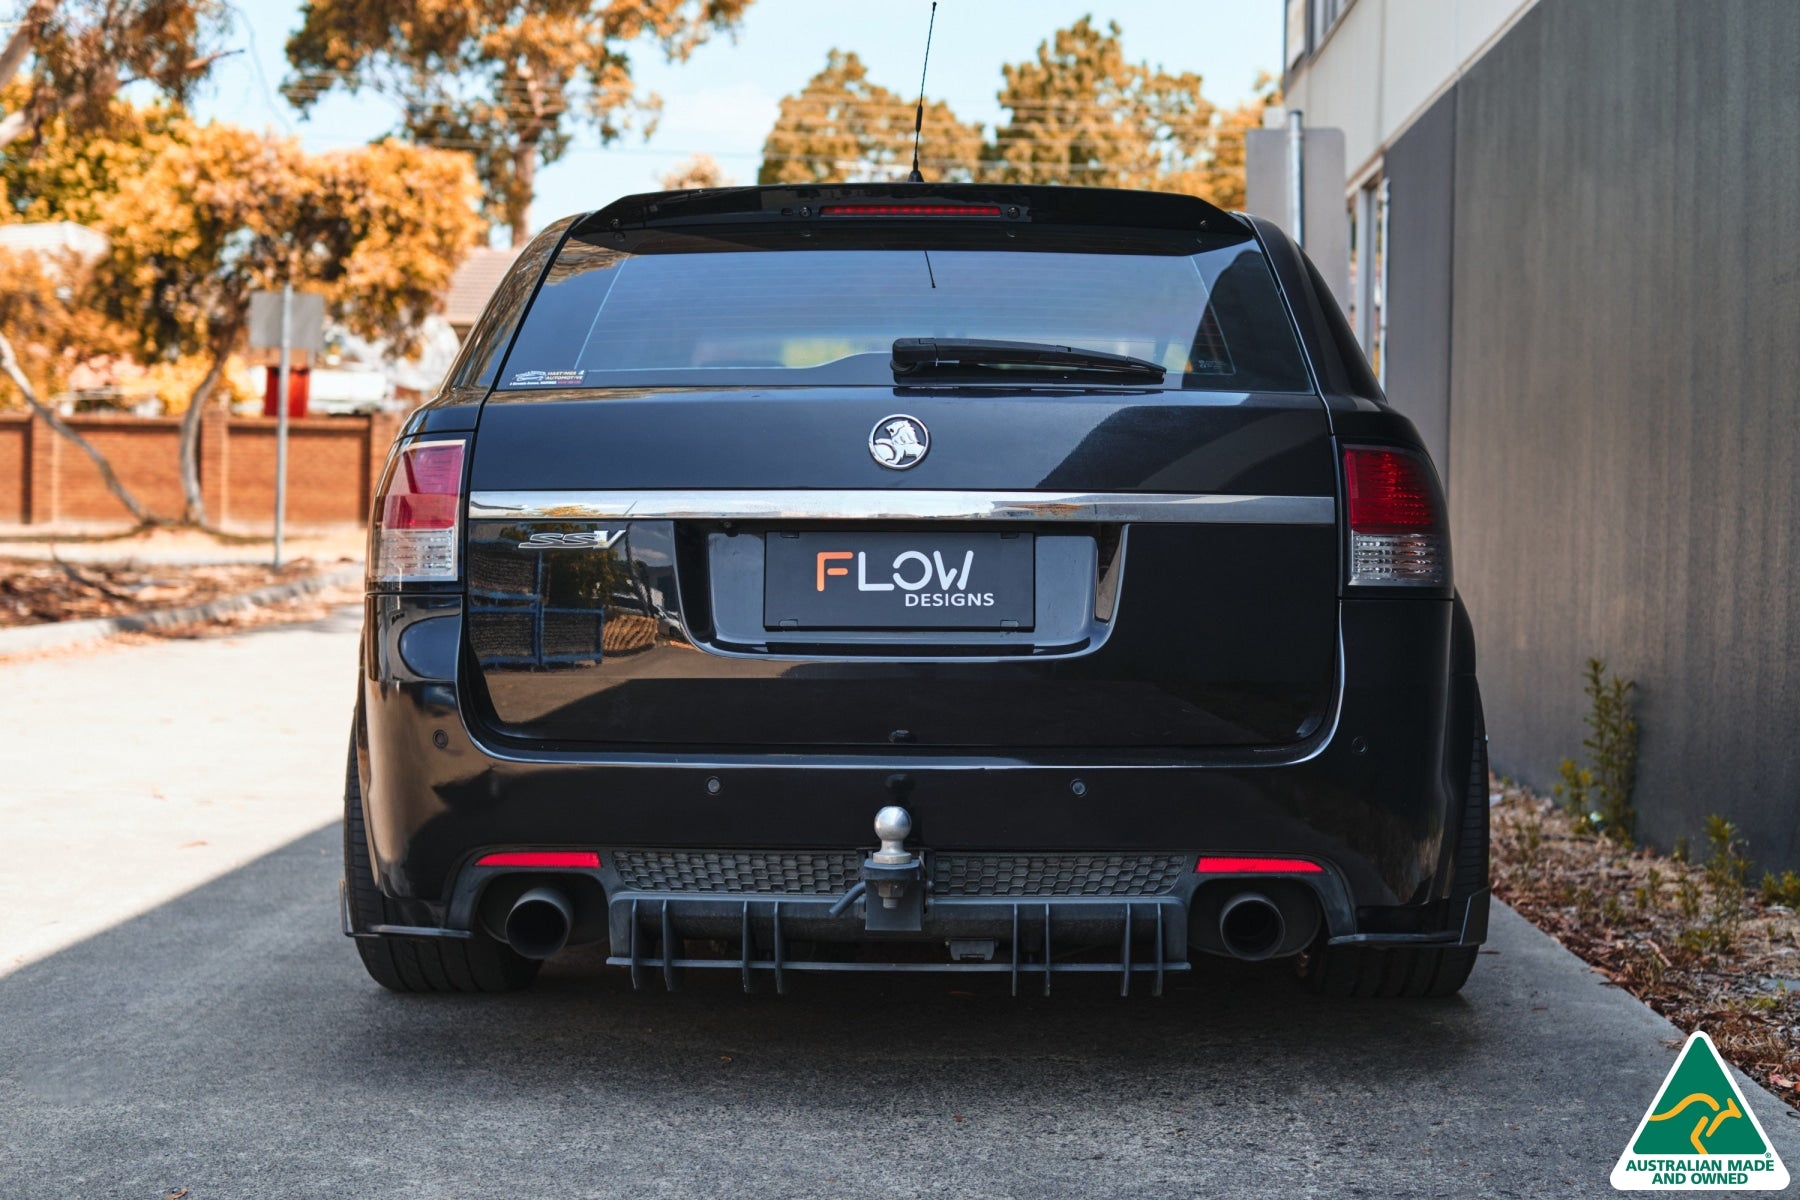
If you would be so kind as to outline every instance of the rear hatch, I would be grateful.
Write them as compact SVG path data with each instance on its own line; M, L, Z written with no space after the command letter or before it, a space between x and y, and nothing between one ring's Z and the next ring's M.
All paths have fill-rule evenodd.
M575 228L534 300L478 422L469 483L466 688L473 708L503 737L573 746L1019 749L1278 746L1304 740L1326 720L1335 686L1338 557L1331 434L1260 250L1240 224L1189 198L942 189L948 214L865 210L869 189L735 194L742 213L627 210L617 231L607 209ZM895 342L915 338L1070 347L1143 364L964 360L897 368Z

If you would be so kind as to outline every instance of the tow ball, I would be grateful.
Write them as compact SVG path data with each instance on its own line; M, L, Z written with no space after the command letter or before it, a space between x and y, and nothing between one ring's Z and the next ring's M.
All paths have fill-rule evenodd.
M922 858L905 847L905 841L912 831L912 819L904 807L886 806L876 814L873 827L881 847L863 862L860 877L865 890L865 928L872 932L921 932L924 901L924 866Z

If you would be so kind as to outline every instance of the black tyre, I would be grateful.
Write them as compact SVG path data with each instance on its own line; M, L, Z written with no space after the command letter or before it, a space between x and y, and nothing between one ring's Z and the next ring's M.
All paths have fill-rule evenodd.
M1478 957L1478 946L1465 946L1388 949L1356 946L1318 947L1308 954L1303 976L1313 992L1338 997L1405 998L1447 997L1456 994L1466 982ZM1489 849L1488 758L1484 719L1478 690L1474 697L1473 742L1469 778L1453 870L1452 898L1464 898L1478 894L1488 887Z
M514 991L531 985L541 964L478 932L474 938L464 940L388 937L356 939L355 944L367 972L380 985L395 992L472 992L493 993ZM344 842L345 879L356 927L366 929L375 924L411 924L392 901L375 885L366 838L354 739L349 756L345 789Z

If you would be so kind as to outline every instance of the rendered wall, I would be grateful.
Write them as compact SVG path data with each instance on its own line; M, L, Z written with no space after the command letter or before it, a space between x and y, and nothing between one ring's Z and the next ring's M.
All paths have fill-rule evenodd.
M1761 864L1800 868L1800 358L1800 5L1787 0L1680 3L1666 0L1542 0L1456 86L1449 448L1457 579L1475 620L1495 765L1544 787L1583 740L1580 664L1594 653L1639 682L1642 741L1638 795L1642 831L1655 842L1699 834L1704 815L1721 812L1743 827Z

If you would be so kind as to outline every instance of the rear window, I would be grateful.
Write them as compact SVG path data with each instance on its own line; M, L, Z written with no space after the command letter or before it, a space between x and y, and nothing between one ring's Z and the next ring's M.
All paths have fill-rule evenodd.
M898 337L975 338L1048 343L1152 359L1168 371L1163 387L1241 391L1310 391L1310 386L1272 275L1252 241L1183 253L1126 253L960 245L774 248L711 239L659 239L653 252L573 240L565 246L533 301L497 382L502 389L749 384L892 384L891 346Z

